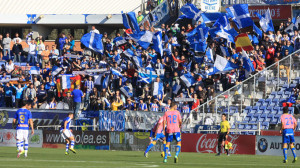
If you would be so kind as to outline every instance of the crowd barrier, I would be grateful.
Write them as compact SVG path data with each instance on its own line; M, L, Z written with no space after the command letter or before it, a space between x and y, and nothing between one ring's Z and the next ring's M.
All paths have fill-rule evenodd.
M91 131L88 130L84 131L73 131L75 142L75 149L113 150L136 151L143 151L148 147L150 140L149 141L150 132L134 132L102 131ZM228 139L233 145L231 150L229 150L230 154L266 155L278 156L282 155L282 136L271 136L239 135L229 134ZM184 152L207 153L218 153L218 134L182 133L182 146L181 151ZM60 135L60 130L35 130L34 135L31 135L29 130L29 147L58 148L65 149L65 140ZM0 129L0 146L5 146L16 147L16 130L12 129ZM163 151L163 145L162 141L158 141L158 143L150 150L155 151ZM300 150L300 136L295 136L295 146L296 150ZM171 152L175 152L176 142L172 142L170 148ZM288 155L292 156L291 150L288 150Z

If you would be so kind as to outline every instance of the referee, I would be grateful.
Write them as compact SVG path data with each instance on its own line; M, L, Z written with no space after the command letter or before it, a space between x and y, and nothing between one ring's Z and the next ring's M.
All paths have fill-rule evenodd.
M226 119L226 115L224 114L222 114L222 122L220 124L221 129L220 130L218 137L218 154L215 156L220 156L221 152L221 147L223 146L227 154L227 156L229 156L229 152L228 149L225 149L225 142L229 133L230 129L230 125L228 121Z

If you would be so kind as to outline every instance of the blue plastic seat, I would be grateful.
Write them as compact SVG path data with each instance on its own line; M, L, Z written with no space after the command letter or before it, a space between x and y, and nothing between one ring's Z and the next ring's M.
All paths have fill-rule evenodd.
M268 130L269 128L269 122L263 122L261 125L261 129Z
M254 114L251 113L247 114L247 115L244 120L245 123L246 121L246 123L250 121L252 119L253 115Z
M265 114L260 115L260 119L259 117L258 122L264 122L266 120L267 116L267 114L263 113Z
M259 106L253 106L252 110L256 110L256 112L259 108Z
M278 90L277 95L283 95L285 93L283 91L279 91Z
M245 109L250 110L252 109L252 106L246 106Z

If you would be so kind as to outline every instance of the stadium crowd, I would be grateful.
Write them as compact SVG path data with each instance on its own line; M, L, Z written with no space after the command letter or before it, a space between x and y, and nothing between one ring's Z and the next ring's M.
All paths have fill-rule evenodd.
M163 24L158 29L162 31L162 38L164 49L163 55L156 53L151 44L148 49L144 49L133 40L128 38L128 30L123 30L124 34L117 32L115 37L123 36L127 42L117 46L115 40L104 31L102 40L104 50L103 54L96 53L82 46L83 52L74 47L75 42L72 35L61 34L56 41L56 45L45 46L43 36L32 40L30 33L25 40L29 46L27 53L20 44L21 40L17 33L12 40L9 33L0 36L0 42L1 58L9 58L1 66L1 86L0 93L4 107L21 107L22 100L32 100L35 108L44 107L42 108L56 109L59 102L64 102L69 108L78 111L80 107L86 110L104 110L108 109L119 110L164 111L169 109L171 101L174 97L185 98L194 98L195 101L179 103L180 111L186 113L216 96L218 92L226 90L246 79L245 71L242 65L241 54L236 52L233 44L228 47L229 55L220 48L226 44L226 40L222 38L212 38L208 36L207 43L212 52L215 60L217 54L241 67L224 74L209 75L214 64L205 54L194 52L186 38L186 34L192 31L200 22L195 25L180 25L176 24L168 25ZM294 31L293 36L283 31L291 22L290 18L286 22L282 22L275 33L271 32L264 33L257 45L253 42L254 50L248 53L256 72L260 71L296 50L300 49L300 30ZM83 71L91 69L101 69L105 68L109 71L111 67L120 72L121 76L111 73L94 72L90 73L81 73L76 85L69 89L61 89L61 76L65 74L71 74L75 71ZM154 70L159 77L148 83L139 79L139 68ZM142 67L137 67L134 61L121 54L127 49L131 49L134 53L142 58ZM189 71L196 82L188 87L179 77ZM163 84L163 95L154 95L154 82ZM39 74L30 74L30 66L39 67ZM6 82L7 78L17 78L18 82ZM63 70L53 76L53 72L59 67ZM152 28L140 26L140 29L156 31ZM126 86L128 97L120 88ZM194 56L204 56L200 62ZM91 31L98 33L100 32L93 26ZM100 82L96 82L96 75L100 75ZM108 82L104 85L107 76L110 76ZM18 63L27 61L24 66ZM79 107L82 102L83 106Z

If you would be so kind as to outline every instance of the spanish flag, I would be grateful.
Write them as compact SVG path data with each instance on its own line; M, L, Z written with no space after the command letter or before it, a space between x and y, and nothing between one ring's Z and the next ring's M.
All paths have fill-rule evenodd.
M80 75L76 75L78 76L70 77L71 83L71 90L73 90L74 89L76 85L81 85L81 76Z
M249 51L254 50L254 49L248 36L246 33L242 33L235 37L235 41L234 39L236 46L236 52L241 52L242 50L247 51Z

